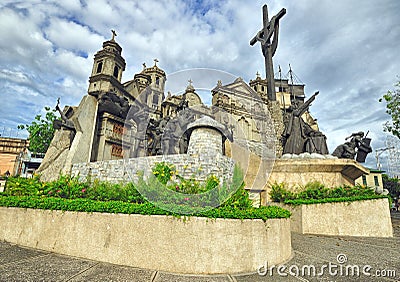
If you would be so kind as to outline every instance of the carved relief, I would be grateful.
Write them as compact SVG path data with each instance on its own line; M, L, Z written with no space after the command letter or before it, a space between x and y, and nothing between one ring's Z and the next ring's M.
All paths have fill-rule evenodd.
M122 146L116 144L112 144L111 150L111 154L112 156L122 158L123 156L123 151Z

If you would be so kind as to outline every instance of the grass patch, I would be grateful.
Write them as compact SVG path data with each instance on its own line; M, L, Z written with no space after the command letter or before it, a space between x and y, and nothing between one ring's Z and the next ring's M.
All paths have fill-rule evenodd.
M388 198L387 196L379 195L366 195L362 196L342 197L337 198L333 198L315 199L303 199L285 200L284 203L287 204L293 205L314 204L329 203L342 202L349 202L365 200L371 200L375 199Z

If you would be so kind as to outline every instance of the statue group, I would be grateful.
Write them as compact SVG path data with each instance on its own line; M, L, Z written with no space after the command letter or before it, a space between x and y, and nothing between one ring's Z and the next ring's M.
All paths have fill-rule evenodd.
M370 145L371 139L364 137L364 132L360 131L361 132L352 133L348 138L347 136L345 140L351 139L345 143L338 146L331 155L336 156L339 158L355 159L353 158L356 157L356 160L361 163L364 162L368 153L372 152L372 149Z
M291 105L284 113L284 122L285 128L282 137L283 153L287 154L316 153L325 155L329 153L326 141L326 136L321 132L312 128L302 117L308 110L311 104L315 99L319 92L317 92L305 102L298 100L291 101ZM262 51L265 61L265 69L267 84L267 94L270 101L276 101L274 71L272 58L276 51L278 43L280 19L286 14L286 10L283 9L269 20L267 5L263 5L263 28L250 40L250 46L260 42ZM365 138L363 132L354 133L350 136L351 140L337 147L332 155L342 158L354 159L357 154L357 162L365 162L366 155L372 151L370 144L371 139Z
M189 141L189 132L186 130L188 125L196 119L192 111L188 109L188 105L187 101L184 97L176 112L176 116L166 116L158 119L150 118L150 110L145 106L138 103L138 102L133 105L131 110L127 118L133 120L137 126L137 130L133 137L134 139L134 146L131 157L162 155L173 154L182 154L187 152Z

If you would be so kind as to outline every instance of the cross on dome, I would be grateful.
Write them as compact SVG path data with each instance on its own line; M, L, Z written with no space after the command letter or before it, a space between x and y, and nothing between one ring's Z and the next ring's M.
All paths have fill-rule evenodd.
M115 30L111 30L112 34L112 39L110 40L115 41L115 36L117 36L117 35Z

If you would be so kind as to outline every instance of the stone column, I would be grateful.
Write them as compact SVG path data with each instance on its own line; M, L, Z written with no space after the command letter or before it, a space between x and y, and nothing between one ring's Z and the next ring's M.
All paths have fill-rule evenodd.
M281 137L285 128L285 126L283 120L283 114L278 101L268 101L268 109L269 111L274 124L276 140L275 153L276 151L276 157L281 157L283 153L283 148L282 144Z
M206 127L199 127L194 129L191 135L188 148L188 155L202 155L210 157L216 156L216 154L222 155L222 136L221 132L215 129Z

